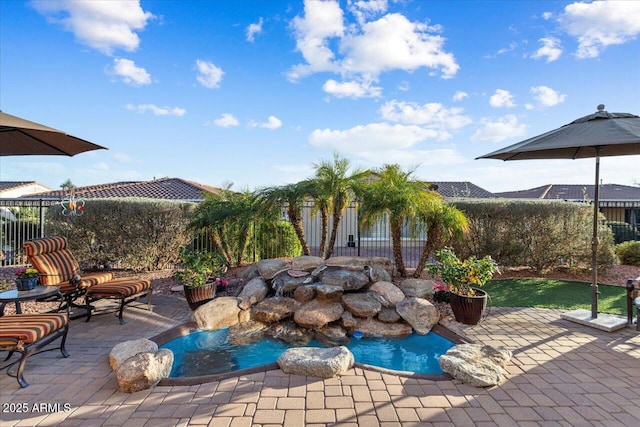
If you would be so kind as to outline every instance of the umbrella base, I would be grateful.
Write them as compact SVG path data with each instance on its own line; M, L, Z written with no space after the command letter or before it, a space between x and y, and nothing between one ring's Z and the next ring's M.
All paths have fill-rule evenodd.
M590 310L582 309L578 309L563 313L561 316L562 319L567 320L587 326L602 330L608 332L612 332L623 328L627 326L627 319L624 317L603 313L599 313L597 318L592 318Z

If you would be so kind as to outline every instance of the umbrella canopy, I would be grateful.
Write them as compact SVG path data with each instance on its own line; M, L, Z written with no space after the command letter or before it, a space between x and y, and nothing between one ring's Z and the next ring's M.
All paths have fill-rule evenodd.
M17 117L0 111L0 156L31 155L65 155L70 156L87 151L106 148L82 139L69 135L62 131Z
M598 244L597 231L599 204L599 163L602 156L640 155L640 116L626 113L608 113L601 103L596 113L585 116L561 127L477 158L482 159L520 160L531 159L571 159L596 158L594 210L592 245L592 302L591 313L593 319L597 318L597 300L598 296L597 275L597 248Z

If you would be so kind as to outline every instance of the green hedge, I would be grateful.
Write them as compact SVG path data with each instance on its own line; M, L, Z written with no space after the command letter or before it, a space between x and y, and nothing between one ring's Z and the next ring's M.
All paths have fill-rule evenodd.
M468 219L471 230L464 240L452 243L458 254L464 257L474 255L479 257L490 255L503 266L529 266L539 270L543 270L565 265L573 266L590 265L593 209L590 205L560 201L536 201L501 199L488 200L457 199L452 201L453 205L464 212ZM598 267L604 270L611 267L615 260L613 237L609 227L602 225L599 229Z
M122 263L127 267L139 271L167 268L175 262L179 254L179 248L192 242L192 234L186 230L189 215L195 204L160 200L129 198L131 199L92 199L86 200L84 215L75 217L63 216L61 205L53 206L47 210L47 235L60 235L68 237L70 249L84 268L107 264Z
M259 227L256 236L259 259L287 257L296 257L302 255L302 247L291 223L287 221L280 221L274 225L264 224Z
M640 266L640 241L628 241L620 244L616 246L616 254L620 263L624 265L631 265Z

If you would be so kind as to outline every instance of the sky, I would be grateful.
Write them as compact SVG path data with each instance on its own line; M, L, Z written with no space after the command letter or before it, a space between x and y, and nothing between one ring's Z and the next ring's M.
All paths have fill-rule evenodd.
M368 169L396 163L425 181L469 181L491 192L522 190L548 184L594 184L595 159L516 161L485 160L477 157L556 128L595 111L603 103L607 111L640 114L640 1L452 1L402 0L296 1L168 0L156 1L4 0L0 2L0 110L52 127L108 148L72 156L0 156L0 181L36 181L55 190L68 179L77 186L176 177L214 186L250 190L296 182L313 176L314 165L338 155L348 158L353 168ZM603 183L640 185L640 156L602 157L599 175Z

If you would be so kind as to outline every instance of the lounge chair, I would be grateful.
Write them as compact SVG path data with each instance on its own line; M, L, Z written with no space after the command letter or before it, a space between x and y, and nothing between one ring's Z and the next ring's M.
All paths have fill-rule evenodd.
M59 348L64 357L70 357L65 347L69 324L67 313L48 313L46 314L25 314L0 317L0 351L9 351L9 353L4 362L8 361L15 351L21 353L20 361L3 366L2 369L7 369L7 374L14 376L9 371L14 364L19 363L15 376L22 389L28 386L23 374L27 358L37 352L43 347L58 338L63 337Z
M78 307L74 300L82 296L86 297L84 306L87 310L87 322L91 317L91 313L94 308L90 303L100 299L116 299L120 301L118 316L120 323L124 325L123 310L127 304L145 295L147 296L147 306L151 311L151 302L152 290L150 281L138 278L121 278L115 279L111 272L102 272L86 274L82 274L78 263L67 247L67 238L55 236L26 241L24 246L28 259L32 266L40 272L39 279L41 285L52 285L59 286L64 298L67 310L72 306ZM62 303L58 310L63 308Z

